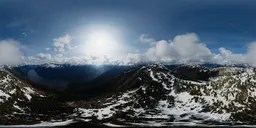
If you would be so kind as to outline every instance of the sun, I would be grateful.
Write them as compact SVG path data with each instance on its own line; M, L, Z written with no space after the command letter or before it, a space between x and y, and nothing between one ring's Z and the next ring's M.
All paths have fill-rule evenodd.
M105 29L103 28L101 29L93 29L93 30L88 32L86 36L85 47L84 45L84 50L86 54L95 56L99 57L106 56L112 57L117 55L115 54L118 54L118 47L120 46L120 42L116 34L114 33L116 32L109 29Z
M115 42L115 40L113 36L109 33L105 32L107 31L99 30L101 31L96 31L92 33L88 36L88 38L89 36L88 41L90 44L91 45L98 48L101 48L102 52L106 51L104 50L109 50L111 47L108 45L111 44L113 42Z

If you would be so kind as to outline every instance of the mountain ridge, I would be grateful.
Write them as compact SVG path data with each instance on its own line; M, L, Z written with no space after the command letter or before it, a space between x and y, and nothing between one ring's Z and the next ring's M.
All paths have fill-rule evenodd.
M87 88L89 93L93 93L98 91L97 95L91 96L90 98L66 99L69 95L61 98L56 94L57 97L42 97L32 98L31 103L32 109L31 113L44 113L44 116L51 117L65 121L70 119L76 122L82 122L85 124L98 124L103 125L108 124L112 124L128 126L150 126L155 123L161 126L173 126L180 122L182 126L191 124L200 125L206 124L211 125L232 125L236 124L245 125L250 125L255 124L256 118L251 115L255 113L256 97L256 69L252 67L223 67L216 66L206 67L199 65L180 65L168 67L160 63L155 63L136 67L123 71L123 69L113 72L113 75L95 80L100 82L99 86L92 88ZM55 115L41 110L48 110ZM51 104L53 106L49 109L47 104ZM66 115L62 118L59 118L62 114ZM85 90L81 90L82 93L87 93ZM38 104L43 107L38 109ZM26 117L28 115L22 115ZM47 118L45 120L51 120ZM104 87L100 85L105 85Z
M139 121L145 122L154 120L156 122L162 122L162 126L170 123L181 122L185 123L196 122L199 124L203 124L211 122L215 124L221 124L226 123L231 124L240 123L242 124L248 122L247 118L251 118L252 124L254 119L252 119L248 114L254 112L254 107L243 101L245 100L255 104L250 97L255 97L256 91L253 85L249 87L252 92L248 91L248 96L244 96L245 91L234 91L237 89L243 89L247 81L242 79L247 79L254 83L255 73L255 69L251 68L243 69L245 68L227 68L226 71L218 72L218 76L213 76L208 80L192 81L178 78L171 74L170 70L159 64L151 64L153 65L143 67L138 70L143 69L145 75L136 79L142 80L143 84L137 86L137 88L130 88L130 90L118 93L110 97L103 99L98 102L99 105L92 105L95 106L99 106L99 108L78 108L81 117L86 119L107 121L109 120L119 124L123 124L117 119L123 118L127 124L135 124L137 123L132 121L135 119ZM236 85L228 85L224 82L228 79L236 83ZM223 70L223 67L211 70ZM237 79L234 75L241 77ZM243 106L247 104L247 107ZM245 110L241 110L242 107ZM240 79L244 81L239 81Z

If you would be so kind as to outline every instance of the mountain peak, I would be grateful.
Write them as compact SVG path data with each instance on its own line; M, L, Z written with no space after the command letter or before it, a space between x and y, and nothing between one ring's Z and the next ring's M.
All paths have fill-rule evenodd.
M146 67L150 68L163 69L167 69L162 63L158 62L152 64L150 64Z

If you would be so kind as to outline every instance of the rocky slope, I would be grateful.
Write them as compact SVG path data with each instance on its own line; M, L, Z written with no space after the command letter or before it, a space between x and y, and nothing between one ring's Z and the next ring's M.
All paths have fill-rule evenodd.
M256 104L256 73L255 69L251 68L223 67L208 68L197 66L181 66L172 70L168 69L160 64L151 64L153 65L146 66L134 71L124 73L116 78L117 82L119 86L114 86L110 88L113 90L119 92L106 98L100 98L94 101L83 103L76 109L74 115L87 121L95 122L99 121L103 123L110 123L126 125L142 125L151 126L153 125L166 126L183 123L186 124L255 124L256 118L255 114ZM185 68L187 70L180 70Z
M22 113L28 111L29 111L27 105L31 100L32 98L37 97L44 97L44 96L35 91L33 88L25 83L17 79L5 70L1 69L3 70L0 70L0 105L2 110L0 112L1 115L5 114L18 113ZM3 110L4 108L9 110Z
M55 119L61 119L66 120L66 117L64 117L68 111L67 110L65 111L66 108L61 106L63 106L61 102L57 100L53 97L40 91L35 89L30 85L26 82L19 79L14 76L6 70L2 68L0 71L0 125L4 125L27 124L31 124L38 123L42 121L47 121ZM72 112L72 109L70 109L69 112Z
M99 77L100 84L93 84L105 86L95 86L95 88L90 88L92 92L100 91L99 96L91 99L77 100L72 101L70 100L60 99L54 95L50 95L33 88L29 83L17 78L7 71L1 68L0 75L0 124L35 124L44 121L60 121L77 122L82 125L94 124L112 126L148 126L199 125L221 125L225 124L232 125L242 125L247 124L251 125L256 123L256 69L248 67L223 67L219 66L215 67L205 67L198 65L184 65L176 66L172 68L164 66L158 63L131 70L109 77L104 77L104 82Z

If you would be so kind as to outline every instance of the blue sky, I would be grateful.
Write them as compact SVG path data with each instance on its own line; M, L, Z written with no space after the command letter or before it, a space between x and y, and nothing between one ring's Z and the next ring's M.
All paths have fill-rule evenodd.
M61 54L66 57L83 56L87 52L80 52L84 49L96 48L96 46L88 48L87 45L80 45L89 42L84 41L88 35L88 30L95 30L95 33L102 30L108 31L104 33L112 33L113 38L119 38L117 42L121 44L120 47L127 47L127 49L123 49L124 55L129 54L144 54L149 49L154 46L143 43L139 38L143 34L147 35L146 37L155 41L166 40L166 41L173 40L176 36L191 33L195 33L199 39L198 43L202 43L206 45L209 50L214 54L221 54L219 48L222 47L234 54L247 54L250 43L256 40L256 7L256 1L250 0L241 1L235 0L217 0L213 1L203 0L134 0L127 1L121 0L52 0L46 0L42 1L36 0L0 0L0 13L1 17L0 26L0 40L6 40L11 39L17 41L21 47L22 56L35 56L40 53L54 55ZM71 49L65 49L65 53L53 49L57 46L53 46L54 40L68 35L72 38L69 42ZM111 43L110 46L104 45L99 47L110 47ZM111 44L116 48L118 44ZM70 50L79 47L78 50Z

